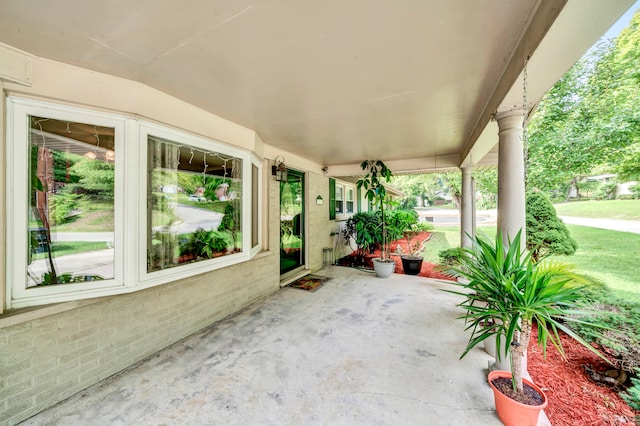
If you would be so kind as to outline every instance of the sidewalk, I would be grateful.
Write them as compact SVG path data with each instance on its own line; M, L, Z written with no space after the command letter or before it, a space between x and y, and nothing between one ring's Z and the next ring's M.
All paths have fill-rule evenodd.
M593 218L586 218L563 216L559 216L566 224L570 224L597 228L625 232L640 234L640 221L621 220L615 219Z

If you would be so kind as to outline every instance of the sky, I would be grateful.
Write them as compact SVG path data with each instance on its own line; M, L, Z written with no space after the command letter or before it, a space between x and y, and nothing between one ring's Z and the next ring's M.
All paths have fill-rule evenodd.
M624 28L628 26L634 14L640 7L640 0L637 0L625 14L604 34L603 38L611 39L617 37Z

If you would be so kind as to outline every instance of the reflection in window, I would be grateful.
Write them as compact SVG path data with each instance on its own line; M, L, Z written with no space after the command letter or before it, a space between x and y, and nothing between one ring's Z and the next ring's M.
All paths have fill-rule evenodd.
M344 186L340 185L336 185L335 194L335 210L336 214L343 214L344 212Z
M76 283L114 278L114 167L115 153L113 128L34 116L30 116L29 147L30 151L29 172L29 195L27 287L46 285Z
M232 254L242 251L242 213L241 209L242 191L242 160L228 155L174 142L154 136L148 136L147 211L147 271L151 272L194 262Z

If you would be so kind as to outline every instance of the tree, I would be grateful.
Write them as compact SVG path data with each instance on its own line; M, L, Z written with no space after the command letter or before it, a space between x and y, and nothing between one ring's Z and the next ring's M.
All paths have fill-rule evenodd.
M495 208L497 205L498 183L498 169L489 169L491 170L474 171L473 175L476 185L476 192L481 195L480 207L486 209Z
M536 262L550 255L573 255L577 249L577 243L570 235L568 228L557 215L555 209L547 196L540 192L536 191L527 193L526 198L526 244L527 248L531 253L532 260Z
M623 162L629 153L625 148L640 142L640 32L640 12L637 12L629 25L615 41L602 41L591 52L576 63L554 86L542 100L535 115L531 119L528 126L529 144L527 163L527 187L545 190L563 191L568 195L571 189L579 190L577 183L583 176L589 174L594 167L607 166L611 171L616 163Z
M409 175L395 176L391 184L401 190L405 196L402 201L403 207L408 208L414 207L413 202L416 198L422 200L427 199L432 200L440 189L440 184L438 180L434 179L434 175L423 174L419 175Z

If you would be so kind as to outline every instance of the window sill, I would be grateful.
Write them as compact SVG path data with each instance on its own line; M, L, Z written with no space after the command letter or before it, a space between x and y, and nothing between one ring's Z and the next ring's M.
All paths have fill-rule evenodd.
M0 329L17 325L38 319L68 311L92 304L104 301L120 295L114 295L112 296L104 296L65 302L53 303L51 304L11 309L6 311L0 315ZM251 260L258 259L271 256L272 252L264 249L251 258Z

